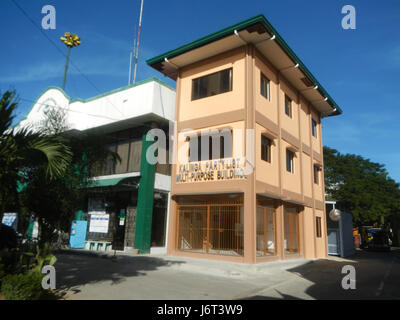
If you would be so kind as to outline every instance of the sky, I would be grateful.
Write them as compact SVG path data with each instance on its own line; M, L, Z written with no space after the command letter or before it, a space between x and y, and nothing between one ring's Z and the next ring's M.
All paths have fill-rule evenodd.
M177 0L164 1L144 0L144 5L137 76L136 81L156 77L174 87L175 82L146 65L145 61L165 52L258 14L264 14L279 33L341 108L343 115L323 119L323 144L344 153L358 154L372 161L384 164L392 178L400 183L400 143L399 139L400 107L400 0L394 0L306 0L256 0L238 1L207 0L199 1ZM137 30L139 16L140 0L53 0L0 0L0 34L2 42L0 53L0 92L15 88L20 99L15 122L24 117L40 94L49 86L61 87L64 69L66 48L59 38L67 31L78 34L83 42L71 51L71 59L65 92L71 97L86 99L128 84L129 56ZM41 28L42 8L46 5L52 5L56 10L56 29L45 30ZM343 30L341 22L344 16L341 12L344 5L352 5L356 11L356 29ZM24 10L26 15L16 6L14 1Z

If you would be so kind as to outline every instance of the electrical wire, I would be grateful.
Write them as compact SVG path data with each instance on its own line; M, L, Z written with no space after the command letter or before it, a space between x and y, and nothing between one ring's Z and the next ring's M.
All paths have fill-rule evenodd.
M34 25L36 29L38 29L41 34L56 48L56 50L66 58L66 54L62 51L52 39L48 37L46 33L39 27L27 13L15 0L11 0L14 4L30 22ZM70 63L88 82L100 95L102 93L86 75L75 65L71 59L70 58ZM106 99L120 114L124 116L124 114L106 97Z

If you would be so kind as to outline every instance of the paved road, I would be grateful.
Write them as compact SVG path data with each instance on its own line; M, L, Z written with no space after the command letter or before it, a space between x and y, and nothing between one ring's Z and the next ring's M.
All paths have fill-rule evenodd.
M245 299L400 299L400 249L392 249L392 252L371 252L359 251L349 259L333 258L314 260L296 260L249 266L245 265L177 257L147 256L118 256L116 263L110 257L67 252L58 254L58 260L55 266L57 273L57 288L64 293L64 299L154 299L158 300ZM356 289L344 290L341 285L344 276L341 272L343 265L353 265L356 271Z

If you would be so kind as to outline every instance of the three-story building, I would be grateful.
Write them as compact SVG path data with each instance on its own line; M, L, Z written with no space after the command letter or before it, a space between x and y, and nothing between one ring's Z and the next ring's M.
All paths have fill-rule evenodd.
M168 247L168 254L208 258L250 263L297 257L318 258L327 256L326 224L324 198L323 154L322 144L321 123L322 117L342 114L339 107L262 14L209 35L147 61L149 65L176 81L176 104L175 117L177 128L175 136L175 147L176 163L172 165L172 174Z

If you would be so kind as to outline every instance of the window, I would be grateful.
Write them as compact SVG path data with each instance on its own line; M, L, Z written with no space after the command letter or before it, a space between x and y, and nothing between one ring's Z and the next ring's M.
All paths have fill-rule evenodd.
M200 99L203 98L227 92L232 90L232 68L224 70L206 76L195 79L193 79L192 84L192 100Z
M312 134L316 139L317 135L317 123L313 118L312 120Z
M288 172L293 173L294 173L294 152L291 151L287 149L286 152L286 168Z
M261 137L261 159L270 163L271 163L271 140L265 136L263 134Z
M321 221L321 217L316 217L316 236L319 238L323 237L322 236Z
M211 134L205 135L191 136L189 140L189 161L192 162L208 160L216 159L231 158L232 156L232 131L228 129L223 129L215 134ZM203 147L205 154L202 155L202 151ZM197 139L197 151L196 148L196 137ZM204 145L202 148L202 143Z
M289 116L291 119L292 117L292 107L291 103L292 101L289 97L285 95L285 114Z
M261 95L265 97L268 100L270 100L270 80L265 76L261 73L261 79L260 83L261 85L260 89Z
M314 182L315 184L319 184L319 169L318 165L315 165L313 166L314 170Z

